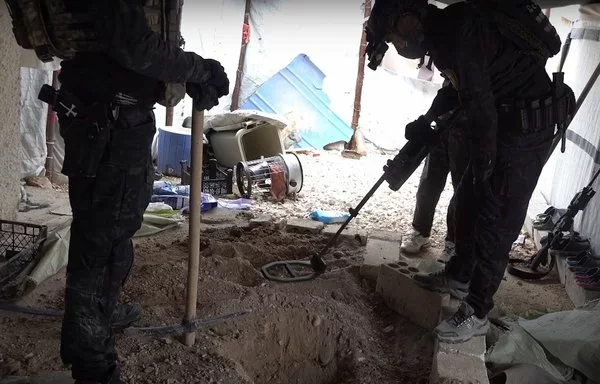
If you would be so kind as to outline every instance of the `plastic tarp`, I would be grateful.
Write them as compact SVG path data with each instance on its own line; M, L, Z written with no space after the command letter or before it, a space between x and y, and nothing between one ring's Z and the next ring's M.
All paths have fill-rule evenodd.
M600 128L597 124L600 120L600 80L597 80L570 126L567 136L568 140L565 154L558 149L554 153L542 175L540 189L542 193L550 205L560 208L566 208L573 196L582 188L588 184L594 172L600 165ZM565 77L565 82L571 86L578 98L600 60L600 40L573 39L564 67ZM585 211L579 214L575 221L575 229L591 240L594 250L600 253L600 196L593 197ZM574 23L573 28L583 28L595 30L600 30L600 3L581 7L579 20ZM596 191L600 190L600 181L597 181L594 187Z
M22 147L21 164L21 177L34 176L39 176L44 174L45 170L45 163L47 154L46 139L46 126L48 111L48 105L38 100L37 96L43 84L52 84L52 71L40 69L26 68L21 68L21 76L20 127Z
M538 372L538 381L531 381L537 383L584 383L591 384L600 382L600 302L593 302L586 307L573 310L547 314L532 320L519 319L515 322L510 322L511 330L501 335L497 342L491 347L486 356L486 363L491 364L492 370L496 372L506 370L506 377L528 377ZM524 384L525 380L506 381L507 384L514 383ZM519 367L511 372L510 368Z
M43 251L44 255L26 279L27 293L57 273L63 268L67 266L70 235L70 228L71 220L64 226L49 234L44 246ZM144 214L142 226L135 234L134 238L150 236L168 230L175 228L180 225L181 219L165 217L151 214ZM62 215L69 215L66 211Z

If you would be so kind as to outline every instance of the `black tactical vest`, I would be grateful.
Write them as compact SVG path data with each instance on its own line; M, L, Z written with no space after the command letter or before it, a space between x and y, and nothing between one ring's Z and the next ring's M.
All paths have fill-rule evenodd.
M25 49L33 49L40 60L44 62L50 62L56 57L60 59L71 59L79 52L98 52L102 51L94 26L94 13L86 1L78 0L5 0L13 22L13 31L18 44ZM151 29L161 35L167 42L178 47L182 47L184 43L181 33L181 16L183 0L140 0L144 7L146 18ZM165 84L163 95L158 102L166 107L175 106L185 97L185 84Z

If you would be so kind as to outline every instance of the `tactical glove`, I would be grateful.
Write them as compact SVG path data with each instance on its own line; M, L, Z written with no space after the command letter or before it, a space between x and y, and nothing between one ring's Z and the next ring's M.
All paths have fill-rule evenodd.
M192 98L194 102L194 106L198 111L209 110L218 105L219 93L214 87L208 84L191 83L187 83L186 86L187 94Z
M229 94L229 89L230 83L227 75L221 63L215 60L211 59L205 59L205 64L208 69L210 76L206 82L209 85L213 87L216 91L219 98Z
M434 119L454 109L459 106L459 98L458 93L453 87L449 86L445 86L439 90L435 98L434 99L429 111L428 114L431 114Z
M430 122L427 121L424 116L420 116L418 119L408 124L405 129L405 138L408 140L417 140L427 142L429 142L433 137L434 132L431 127Z

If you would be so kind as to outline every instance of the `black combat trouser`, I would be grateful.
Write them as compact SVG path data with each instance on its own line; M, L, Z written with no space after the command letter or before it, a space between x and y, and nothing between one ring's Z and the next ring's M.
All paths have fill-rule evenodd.
M130 272L133 264L133 254L132 237L139 229L143 220L143 214L151 198L154 172L151 161L151 143L156 129L153 111L147 108L129 107L120 110L117 120L111 124L111 137L94 178L86 178L72 174L69 175L69 196L73 214L68 260L64 315L61 340L61 357L65 364L72 364L73 379L106 382L118 365L114 333L110 324L122 287ZM81 153L76 147L88 145L75 133L86 128L86 123L78 122L62 117L60 122L67 153ZM65 164L63 168L75 169L77 164ZM72 157L74 163L85 160Z
M469 166L456 192L456 255L449 262L447 271L450 277L461 282L470 282L469 294L466 300L474 309L479 318L486 316L493 307L493 297L502 281L512 245L518 236L524 222L529 202L549 152L554 131L550 127L540 132L521 134L504 134L499 138L495 168L491 178L492 189L499 203L500 209L500 217L491 223L480 219L473 205L476 200L474 196L471 170ZM508 132L507 127L499 126L499 132Z
M450 128L431 151L425 161L416 196L416 203L412 226L422 235L426 237L430 236L437 204L445 187L448 174L450 172L452 185L455 191L459 184L468 163L469 157L465 135L464 114L460 115L454 126ZM455 242L454 218L455 214L455 198L454 193L448 205L446 220L447 224L446 241Z

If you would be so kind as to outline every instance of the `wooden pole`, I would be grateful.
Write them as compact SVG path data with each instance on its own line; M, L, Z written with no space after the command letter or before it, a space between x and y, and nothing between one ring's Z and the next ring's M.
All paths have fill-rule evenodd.
M189 210L189 232L190 244L188 264L188 279L187 284L185 316L184 321L188 323L192 322L196 317L198 283L200 252L200 235L201 213L201 192L203 145L204 119L204 111L197 111L194 105L192 117L192 133L191 176ZM194 332L185 335L183 343L187 346L194 346L196 333Z
M47 155L45 163L45 175L52 183L54 174L54 154L55 136L56 118L57 120L56 114L50 106L48 106L47 120L46 131L46 137ZM53 72L52 87L58 90L59 86L58 78L60 71L57 70Z
M353 108L352 127L354 131L353 135L348 145L348 149L342 153L346 157L361 157L366 154L366 150L364 147L364 139L358 128L361 109L362 92L364 80L366 48L367 44L366 37L366 33L363 26L362 34L359 51L359 59L355 90L355 96ZM364 4L364 19L366 20L370 16L372 7L371 0L366 0Z
M165 125L169 127L170 127L173 125L174 115L174 107L167 107L166 110L166 116Z
M243 73L245 62L246 52L249 41L249 35L250 31L249 26L249 21L251 9L251 0L246 0L243 26L241 44L238 66L234 88L232 95L232 98L230 110L233 111L237 110L239 107L241 88L242 83L243 79Z

